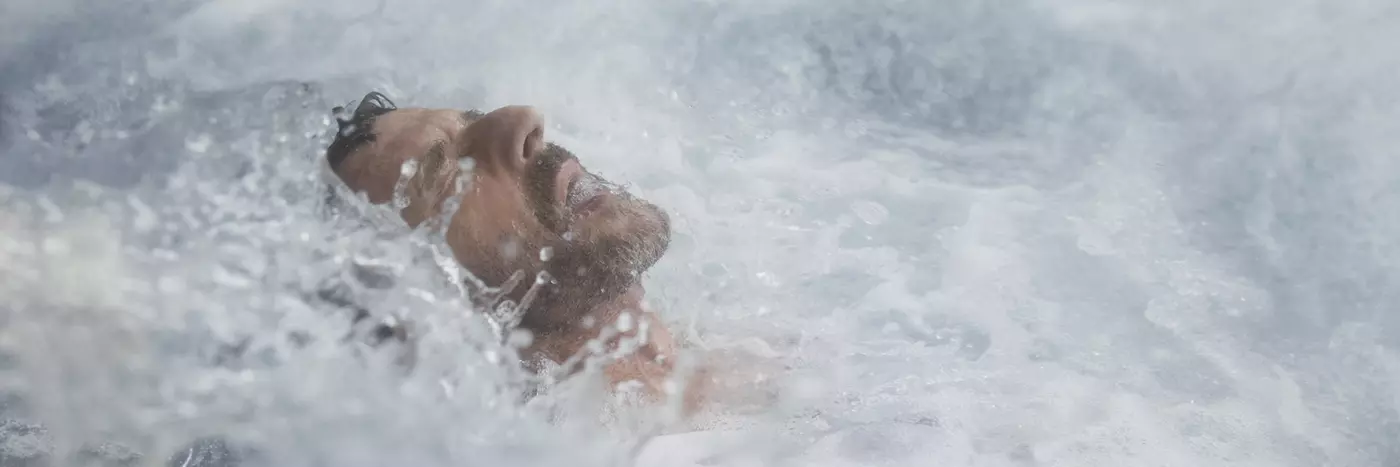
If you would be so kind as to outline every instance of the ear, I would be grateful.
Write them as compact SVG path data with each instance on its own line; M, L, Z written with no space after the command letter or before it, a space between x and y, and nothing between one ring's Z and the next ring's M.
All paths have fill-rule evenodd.
M456 178L460 175L456 158L448 151L445 143L438 142L419 161L419 167L408 187L410 203L408 208L413 225L439 213L448 197L454 196Z

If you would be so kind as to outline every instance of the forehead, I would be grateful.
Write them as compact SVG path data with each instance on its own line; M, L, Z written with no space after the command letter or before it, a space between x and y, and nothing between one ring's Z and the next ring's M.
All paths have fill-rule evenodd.
M469 113L450 109L404 108L390 111L374 118L370 124L369 133L373 134L371 142L354 149L353 152L368 155L375 158L386 155L391 155L400 159L414 158L424 154L435 146L442 145L451 146L455 144L457 138L474 119L468 120Z
M445 109L405 108L389 112L374 119L372 131L378 139L386 143L397 141L403 143L421 141L448 141L464 130L471 122L462 111Z

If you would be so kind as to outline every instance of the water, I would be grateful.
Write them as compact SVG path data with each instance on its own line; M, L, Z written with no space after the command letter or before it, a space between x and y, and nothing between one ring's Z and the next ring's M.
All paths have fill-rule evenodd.
M1391 51L1400 10L1382 1L1093 2L978 1L918 2L375 2L63 2L28 5L11 0L0 26L0 182L4 183L0 271L6 387L4 441L0 464L44 456L61 466L86 445L110 440L157 458L200 435L225 435L257 445L277 465L607 464L628 453L571 406L518 408L508 394L524 376L490 363L514 357L439 279L428 237L325 216L317 162L332 107L378 88L406 105L490 108L511 103L535 104L550 118L552 138L674 215L673 248L646 280L654 303L681 333L709 347L759 337L791 368L779 406L738 420L766 429L756 445L735 448L774 465L1161 466L1400 466L1400 313L1400 243L1400 159L1394 156L1399 61ZM317 293L327 283L349 284L358 298L437 326L417 358L426 370L400 378L386 364L365 366L327 340L346 331ZM258 360L216 365L221 345L249 337ZM391 267L394 283L377 289L351 262ZM287 344L293 331L320 338L301 348Z

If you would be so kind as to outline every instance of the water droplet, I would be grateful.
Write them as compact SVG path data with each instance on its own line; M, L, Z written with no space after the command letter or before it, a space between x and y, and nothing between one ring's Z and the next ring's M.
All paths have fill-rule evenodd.
M54 255L63 255L68 253L72 250L66 241L56 238L45 238L41 244L41 249L45 254Z
M393 195L392 204L395 209L400 211L408 207L410 200L408 194L408 186L411 180L418 170L418 164L416 160L409 160L402 164L399 178L395 185Z
M93 138L96 134L96 131L92 128L92 124L88 120L83 120L73 129L82 144L90 144Z
M164 294L175 294L181 292L185 289L185 285L183 279L175 276L161 276L157 281L157 290Z
M205 153L213 142L209 135L205 134L201 134L191 139L187 139L185 143L185 148L191 152L200 154Z
M350 112L346 107L342 106L337 106L332 109L332 116L340 121L349 121L352 116Z
M134 195L128 196L128 203L136 213L133 219L134 228L139 232L149 232L155 228L158 224L156 215L151 208Z
M764 271L755 273L755 278L759 280L763 284L770 287L777 287L781 285L781 282L775 274Z
M539 253L541 261L549 261L553 256L553 247L542 247Z
M795 401L811 401L818 400L826 391L826 386L820 379L808 376L799 378L793 382L789 391L790 397Z
M633 330L634 321L632 315L629 313L624 312L616 319L615 326L618 331L622 333L627 333Z
M60 207L46 196L39 198L36 203L44 215L44 222L50 224L56 224L62 222L66 217Z
M410 160L405 162L401 166L401 177L411 177L416 174L418 164L417 160Z
M519 256L521 248L518 240L512 237L503 241L501 247L501 253L504 259L508 261L513 260Z
M533 342L533 335L530 331L523 329L516 329L511 332L508 338L507 343L513 347L520 349L528 348Z
M886 208L878 203L867 201L860 201L853 204L852 208L856 215L864 222L871 225L878 225L884 222L888 216L888 212Z

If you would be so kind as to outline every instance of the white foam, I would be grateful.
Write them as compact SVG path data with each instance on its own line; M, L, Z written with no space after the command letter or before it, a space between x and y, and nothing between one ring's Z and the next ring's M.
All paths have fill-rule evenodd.
M1380 465L1395 458L1390 443L1400 385L1391 317L1400 226L1396 219L1395 96L1394 20L1383 2L898 2L876 8L868 2L516 2L478 2L329 2L212 1L163 27L82 45L55 71L5 94L17 124L5 157L41 159L40 167L98 177L123 168L150 172L147 182L87 197L64 183L11 195L0 209L0 288L5 298L0 344L28 362L25 384L57 433L74 442L120 433L144 451L167 451L195 434L229 433L262 445L279 461L339 465L602 464L635 454L625 442L651 434L656 416L613 414L613 433L597 429L596 387L581 383L517 408L503 384L520 376L495 363L513 358L482 319L463 319L461 291L441 285L440 269L384 211L351 202L350 210L384 222L330 222L315 216L325 166L316 159L326 109L272 104L274 91L211 98L284 78L324 83L325 103L341 104L373 86L407 106L537 105L549 118L552 134L590 167L670 210L676 232L672 250L646 278L651 304L702 348L748 341L747 351L790 367L773 407L753 413L719 413L699 423L741 431L660 436L643 448L639 465L1240 465ZM275 337L292 328L325 337L347 331L306 293L362 258L403 271L395 287L355 289L356 298L425 323L420 372L402 379L328 344L293 350ZM210 340L243 337L281 364L219 370L192 361ZM175 161L172 179L156 161Z

